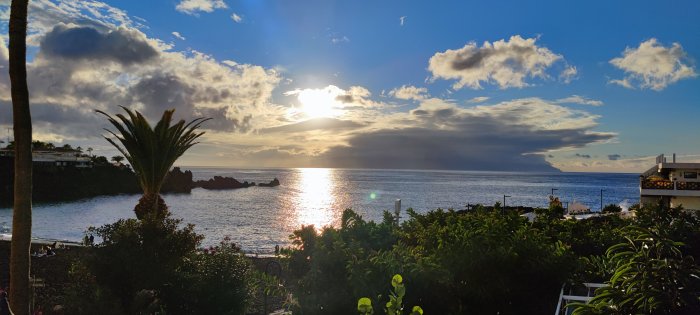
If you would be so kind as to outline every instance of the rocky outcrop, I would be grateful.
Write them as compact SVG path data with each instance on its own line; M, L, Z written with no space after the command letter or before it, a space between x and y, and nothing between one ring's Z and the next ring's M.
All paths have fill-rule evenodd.
M280 185L279 179L275 178L273 180L268 183L261 183L257 186L264 187L275 187Z
M255 186L255 182L249 183L246 181L242 183L234 178L228 177L215 176L214 178L207 180L201 180L194 182L194 187L200 187L206 189L218 190L223 189L232 189L245 188Z
M194 187L193 176L192 172L188 170L183 172L179 167L175 167L168 173L161 189L161 192L166 193L190 193L192 188Z

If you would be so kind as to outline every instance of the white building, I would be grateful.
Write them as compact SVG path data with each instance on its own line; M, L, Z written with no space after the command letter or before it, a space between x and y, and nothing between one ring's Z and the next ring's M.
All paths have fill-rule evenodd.
M92 162L90 157L84 156L77 150L67 150L63 151L49 150L36 150L32 152L32 158L34 166L52 166L65 167L88 168L92 167ZM0 156L10 157L14 156L14 150L2 149L0 152Z
M669 207L674 207L682 205L684 209L700 210L700 163L677 163L675 153L670 163L663 154L656 157L656 165L640 175L640 203L657 203L660 201Z

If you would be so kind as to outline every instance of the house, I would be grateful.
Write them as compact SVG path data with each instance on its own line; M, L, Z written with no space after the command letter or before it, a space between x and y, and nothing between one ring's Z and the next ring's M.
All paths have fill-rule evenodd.
M661 202L667 206L674 207L682 205L684 209L696 210L700 210L700 163L680 163L676 161L676 156L674 153L670 163L663 154L656 157L656 165L640 175L640 203L656 203Z
M86 168L90 168L93 166L91 158L83 155L77 150L34 150L32 153L32 158L34 166L47 167L67 167ZM14 150L10 149L0 149L0 157L10 158L14 156Z

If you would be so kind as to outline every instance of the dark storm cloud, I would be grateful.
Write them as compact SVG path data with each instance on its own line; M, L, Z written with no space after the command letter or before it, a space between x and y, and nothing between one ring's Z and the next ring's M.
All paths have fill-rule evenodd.
M286 125L263 129L259 132L264 133L289 133L302 132L314 130L339 130L359 128L364 125L359 123L348 120L343 120L332 118L316 118L300 122Z
M157 56L159 52L142 38L138 37L132 32L124 28L115 29L107 32L101 32L94 28L85 26L79 27L67 27L63 25L58 25L44 36L40 44L41 52L51 57L57 57L74 60L108 60L118 62L124 65L128 65L145 62Z
M333 147L319 157L319 162L328 167L367 168L450 169L482 170L533 171L557 171L545 159L545 155L537 153L565 147L573 148L582 147L588 144L607 140L615 136L607 133L589 132L586 126L567 129L542 129L527 123L515 123L502 120L502 111L490 111L492 108L477 113L452 108L417 109L411 113L418 119L412 123L418 127L399 129L385 129L360 133L349 139L346 146ZM525 103L520 102L510 109L515 109ZM439 124L450 128L434 128Z
M32 123L35 131L40 130L60 135L65 137L82 138L91 138L98 137L102 129L107 126L107 121L92 111L78 108L64 106L56 104L42 103L32 103L31 107ZM11 102L0 101L0 124L12 125L12 106Z
M612 154L607 156L609 160L616 161L614 160L619 160L622 156L619 154Z

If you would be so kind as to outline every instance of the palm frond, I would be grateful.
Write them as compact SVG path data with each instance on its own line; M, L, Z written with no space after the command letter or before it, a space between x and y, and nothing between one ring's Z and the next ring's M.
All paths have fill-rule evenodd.
M205 133L198 131L202 124L211 118L197 118L187 123L183 119L172 125L174 109L166 110L153 128L140 112L121 106L127 115L117 114L113 116L97 109L96 112L105 116L117 131L106 130L113 136L104 138L123 154L138 176L139 182L145 194L158 194L167 173L178 158L196 143L195 140Z

